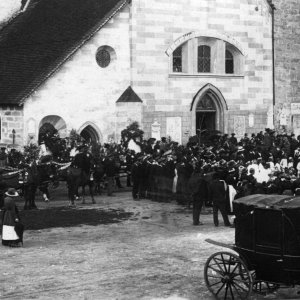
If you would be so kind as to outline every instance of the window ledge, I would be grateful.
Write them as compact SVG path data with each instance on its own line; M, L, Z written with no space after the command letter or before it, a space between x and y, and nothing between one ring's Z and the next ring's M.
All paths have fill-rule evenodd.
M199 73L195 74L181 73L169 73L169 78L242 78L246 77L244 75L234 74L225 74L207 73Z

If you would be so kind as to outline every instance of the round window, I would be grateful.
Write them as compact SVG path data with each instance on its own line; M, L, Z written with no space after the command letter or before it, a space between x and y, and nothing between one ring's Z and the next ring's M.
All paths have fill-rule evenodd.
M111 56L109 52L105 49L101 49L97 52L96 57L96 59L99 66L103 68L105 68L110 64L111 60Z

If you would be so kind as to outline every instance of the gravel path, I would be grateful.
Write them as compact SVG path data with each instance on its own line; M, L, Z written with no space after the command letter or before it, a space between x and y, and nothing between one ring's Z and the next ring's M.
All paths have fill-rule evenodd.
M116 197L97 196L97 205L88 204L79 206L85 208L116 209L122 209L127 212L134 212L130 218L119 223L91 226L62 227L39 230L26 231L24 237L24 248L6 248L1 245L0 299L128 299L159 299L180 300L213 299L204 284L203 275L203 270L205 262L212 253L226 249L206 243L204 239L209 238L230 243L234 242L234 229L221 226L217 228L213 226L212 215L202 215L203 226L192 226L191 211L172 203L158 203L147 200L133 201L129 192L118 193ZM279 299L297 299L294 289L270 295L266 298ZM61 196L49 204L38 203L39 207L67 205ZM264 297L254 297L251 299L264 299Z

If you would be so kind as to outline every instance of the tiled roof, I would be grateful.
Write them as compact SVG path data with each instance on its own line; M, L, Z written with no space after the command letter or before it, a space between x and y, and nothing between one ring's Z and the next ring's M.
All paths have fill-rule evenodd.
M116 102L119 103L137 102L142 102L141 98L137 95L131 87L130 85L119 98Z
M22 104L25 99L41 84L49 77L80 47L113 17L129 0L31 0L30 4L25 12L19 14L8 24L0 31L0 104Z

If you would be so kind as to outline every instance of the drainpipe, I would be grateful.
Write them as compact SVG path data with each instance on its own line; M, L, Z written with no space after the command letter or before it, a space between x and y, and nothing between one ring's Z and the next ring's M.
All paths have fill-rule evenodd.
M272 13L271 11L272 17L272 71L273 97L273 125L275 129L275 106L276 102L275 91L275 9L276 9L273 3L271 5Z

